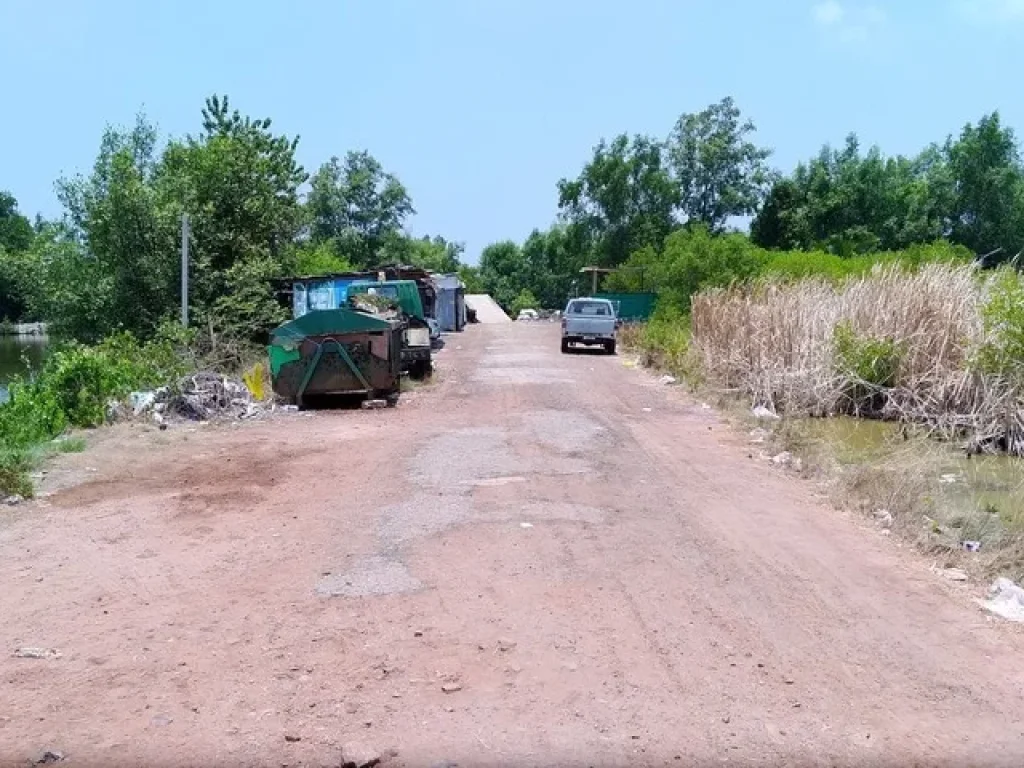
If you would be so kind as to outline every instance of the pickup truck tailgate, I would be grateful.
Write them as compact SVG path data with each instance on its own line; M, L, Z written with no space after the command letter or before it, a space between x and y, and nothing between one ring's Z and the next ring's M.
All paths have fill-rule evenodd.
M581 315L566 316L565 335L578 336L610 336L614 334L615 328L614 318L608 317Z

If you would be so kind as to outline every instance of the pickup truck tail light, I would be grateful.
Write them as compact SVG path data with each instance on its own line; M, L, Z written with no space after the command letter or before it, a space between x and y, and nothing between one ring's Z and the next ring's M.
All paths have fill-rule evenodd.
M564 316L561 320L561 328L564 330L567 326L567 320Z

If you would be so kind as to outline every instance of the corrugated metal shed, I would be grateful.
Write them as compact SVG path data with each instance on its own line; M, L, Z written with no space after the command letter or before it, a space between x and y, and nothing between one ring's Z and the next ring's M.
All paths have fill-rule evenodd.
M431 275L434 284L436 293L435 317L441 330L447 332L462 331L466 323L465 298L464 285L456 273L446 275Z

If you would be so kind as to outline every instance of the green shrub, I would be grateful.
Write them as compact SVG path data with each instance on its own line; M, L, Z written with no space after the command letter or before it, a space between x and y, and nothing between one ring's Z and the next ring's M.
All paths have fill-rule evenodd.
M20 495L25 498L31 498L34 493L33 485L29 473L32 468L32 461L28 452L21 450L0 449L0 496Z
M50 389L19 381L13 381L8 386L9 398L8 402L0 406L0 450L25 448L48 440L60 433L67 427L67 417L58 400Z
M538 306L538 301L532 292L523 288L512 303L510 309L513 317L518 316L519 312L526 309L536 309Z
M879 403L879 390L892 387L896 385L905 348L892 339L858 336L848 321L837 325L833 330L834 363L838 373L847 379L845 394L852 401L857 412L866 407L876 407Z
M1002 269L994 279L989 297L981 309L985 338L977 354L976 365L982 372L1018 380L1024 378L1024 279L1013 269Z
M51 443L52 449L58 453L83 453L87 446L86 440L81 437L67 437L65 438L56 439Z
M162 329L153 341L142 345L128 333L117 334L92 347L72 344L53 352L33 383L14 381L9 386L9 401L0 407L0 449L21 449L49 441L64 431L68 426L93 427L105 423L109 401L123 399L133 390L154 388L173 381L185 373L192 363L183 351L186 333L169 326Z
M639 328L635 335L628 336L631 343L638 348L642 355L644 364L669 371L693 384L696 369L692 364L690 353L691 335L689 317L670 305L661 305L648 322Z

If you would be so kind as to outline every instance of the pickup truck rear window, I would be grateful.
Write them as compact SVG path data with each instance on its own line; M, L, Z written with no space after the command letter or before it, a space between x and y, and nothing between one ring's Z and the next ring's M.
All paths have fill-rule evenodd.
M611 311L609 305L601 302L574 302L570 304L568 313L575 315L604 316L611 316Z

